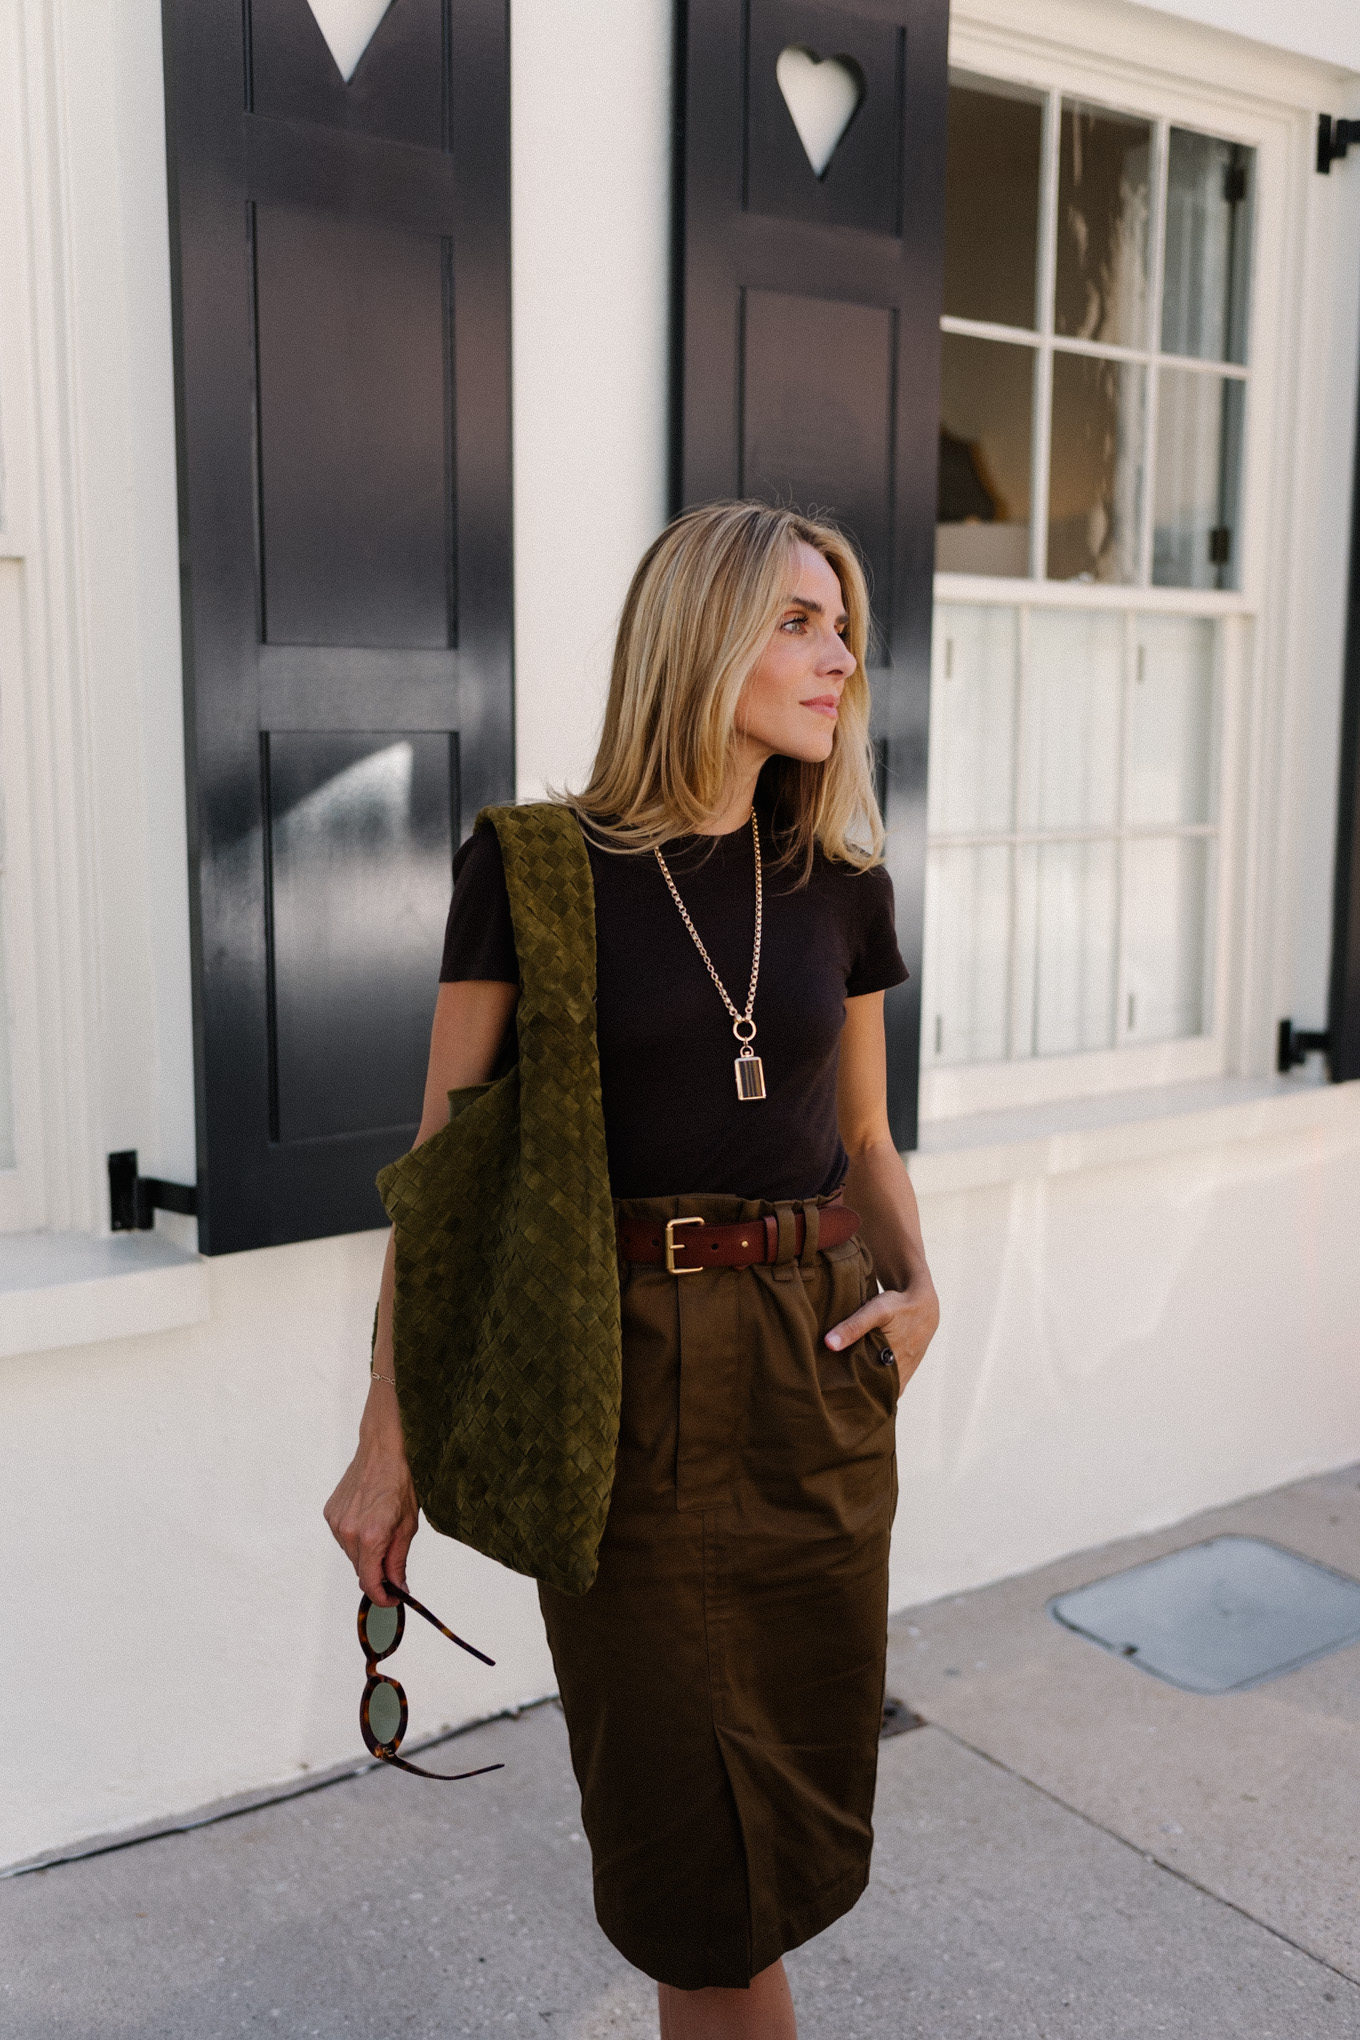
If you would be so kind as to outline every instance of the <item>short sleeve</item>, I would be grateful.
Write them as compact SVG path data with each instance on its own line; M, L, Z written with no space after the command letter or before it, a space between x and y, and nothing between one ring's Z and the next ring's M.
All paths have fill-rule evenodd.
M493 827L479 828L459 850L453 862L454 890L447 923L439 982L488 981L519 984L519 971L511 911L499 842Z
M856 997L887 989L906 980L909 974L898 948L895 929L894 893L891 879L885 867L878 866L850 880L858 897L858 912L852 958L846 986L847 997Z

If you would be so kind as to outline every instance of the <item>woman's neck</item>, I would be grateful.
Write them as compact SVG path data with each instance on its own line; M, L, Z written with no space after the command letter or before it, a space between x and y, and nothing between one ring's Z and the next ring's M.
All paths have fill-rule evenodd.
M764 758L748 767L745 760L725 785L720 805L706 823L696 828L695 834L717 836L731 833L742 827L752 812L759 773L764 762Z

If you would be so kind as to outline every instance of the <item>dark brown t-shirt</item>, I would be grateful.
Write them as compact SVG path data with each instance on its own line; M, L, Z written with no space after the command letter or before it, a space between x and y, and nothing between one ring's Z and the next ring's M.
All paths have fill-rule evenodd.
M740 1101L732 1065L738 1050L728 1014L673 903L654 855L619 855L588 843L596 900L598 1041L612 1194L626 1198L702 1191L782 1200L828 1194L841 1183L847 1163L836 1120L836 1079L845 999L891 987L908 976L895 939L892 884L882 866L863 873L818 855L807 885L770 871L769 830L761 829L765 864L762 957L754 1010L768 1096L761 1102ZM745 1009L754 931L754 858L751 829L745 826L728 836L675 838L664 854L685 904L738 1010ZM498 839L490 828L479 831L458 851L440 981L519 981L513 928Z

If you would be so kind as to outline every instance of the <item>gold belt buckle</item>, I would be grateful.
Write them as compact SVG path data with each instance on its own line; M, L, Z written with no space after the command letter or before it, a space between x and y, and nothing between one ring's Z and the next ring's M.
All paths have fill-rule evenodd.
M665 1224L665 1266L674 1277L703 1272L702 1264L687 1266L678 1266L675 1259L677 1245L683 1250L684 1243L677 1243L674 1236L675 1228L683 1226L702 1226L706 1221L700 1216L674 1218Z

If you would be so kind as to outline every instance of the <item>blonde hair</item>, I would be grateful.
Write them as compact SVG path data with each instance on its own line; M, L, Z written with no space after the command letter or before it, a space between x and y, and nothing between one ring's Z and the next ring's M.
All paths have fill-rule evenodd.
M761 774L762 795L772 798L781 859L811 871L814 849L861 870L880 861L884 843L869 736L870 695L865 666L871 614L864 574L850 538L831 525L757 502L721 501L688 511L672 522L643 556L628 590L617 633L603 732L589 782L569 803L605 848L646 852L709 821L721 805L736 748L735 720L741 692L790 599L793 546L802 541L822 556L839 579L847 618L845 638L856 664L844 687L833 747L823 763L772 757Z

